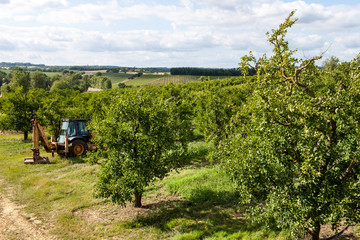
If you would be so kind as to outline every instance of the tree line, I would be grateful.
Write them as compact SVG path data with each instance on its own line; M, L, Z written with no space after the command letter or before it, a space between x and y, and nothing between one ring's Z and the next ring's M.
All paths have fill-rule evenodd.
M211 68L201 68L185 67L182 67L178 68L171 68L170 71L171 75L186 75L205 76L240 76L241 72L237 69L233 68L234 69Z
M157 179L162 179L172 170L189 164L188 144L196 139L195 130L213 147L206 158L214 164L220 164L236 183L240 202L247 210L247 216L255 223L273 229L287 229L291 234L291 238L318 239L322 225L331 224L335 227L341 224L360 224L359 184L360 172L360 133L358 125L360 121L360 53L350 62L340 62L334 57L328 58L321 70L314 64L323 56L317 56L305 60L294 58L295 51L290 49L285 37L288 29L295 24L293 11L280 26L267 34L268 41L273 47L273 55L257 57L251 52L241 58L239 65L243 75L250 75L249 69L254 69L257 75L233 77L219 80L128 89L114 89L96 93L57 89L52 91L30 88L27 92L21 87L16 87L0 98L0 125L1 129L30 130L30 117L36 113L42 123L55 133L60 118L80 116L89 118L91 131L96 132L95 141L102 148L90 155L89 162L100 165L99 180L95 188L97 196L106 198L123 205L129 201L140 207L145 187Z
M51 77L40 71L34 71L30 72L22 68L13 68L8 75L4 71L0 71L0 80L1 94L3 95L9 92L13 92L19 87L23 88L24 92L34 89L42 89L48 91L52 91L56 89L68 89L77 90L81 92L87 91L89 87L95 87L103 89L108 89L112 88L112 84L110 79L108 77L97 74L93 75L85 75L84 72L77 72L65 70L60 74L55 75Z

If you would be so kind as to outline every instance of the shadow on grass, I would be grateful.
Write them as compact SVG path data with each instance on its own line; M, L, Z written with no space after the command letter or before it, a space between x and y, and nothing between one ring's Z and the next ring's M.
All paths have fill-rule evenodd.
M223 238L230 237L235 234L256 231L254 227L246 223L245 218L238 206L237 201L238 197L237 194L226 192L217 192L209 190L202 190L200 189L193 193L191 199L183 200L165 201L147 205L143 207L151 210L147 214L138 216L132 221L126 223L125 228L131 228L152 227L160 230L164 232L172 232L180 238L202 239L206 237L219 238Z
M82 164L87 162L85 160L84 157L69 157L67 160L73 164Z

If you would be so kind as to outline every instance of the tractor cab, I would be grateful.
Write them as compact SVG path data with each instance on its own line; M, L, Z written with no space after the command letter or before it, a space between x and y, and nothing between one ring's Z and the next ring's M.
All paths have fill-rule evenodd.
M65 137L67 136L69 140L70 144L74 139L81 139L85 142L89 141L91 136L87 128L86 121L86 119L75 118L73 119L62 119L61 122L60 134L58 139L58 143L64 143L65 141Z
M87 128L86 119L78 118L74 118L70 119L62 119L61 122L60 134L58 140L58 146L60 150L65 149L66 152L65 142L67 137L69 151L70 155L75 156L79 156L85 154L87 150L96 150L96 146L91 143L91 135Z

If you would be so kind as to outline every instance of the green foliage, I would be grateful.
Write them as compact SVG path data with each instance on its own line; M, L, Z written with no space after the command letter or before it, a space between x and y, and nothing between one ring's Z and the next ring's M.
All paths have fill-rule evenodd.
M0 72L0 95L1 93L1 86L5 83L5 79L7 74L5 72L1 71Z
M1 121L4 129L20 131L24 132L24 139L27 139L27 132L32 130L31 121L32 117L35 113L35 112L39 107L39 99L43 92L39 91L32 90L25 92L22 87L17 87L14 92L10 92L5 95L2 100L2 105L1 110L5 117L3 115Z
M64 118L72 118L77 116L85 106L79 104L75 99L80 94L78 91L66 89L62 90L60 89L56 89L49 92L43 92L38 100L39 107L36 112L36 116L37 115L42 126L48 126L47 130L50 134L55 136L57 138L60 132L60 120ZM80 115L79 116L84 117Z
M39 71L35 71L30 73L30 87L33 89L41 88L45 90L49 90L51 85L51 83L49 77L45 74Z
M9 84L11 88L13 91L18 87L22 87L24 91L28 91L30 88L30 76L29 72L27 72L21 69L14 71L11 72L11 80Z
M10 123L8 122L9 120L7 117L7 115L1 113L1 110L0 113L0 131L10 130L9 129ZM1 100L0 102L1 104Z
M12 92L16 90L14 89L21 87L24 91L28 91L30 88L30 74L24 70L20 68L15 68L11 70L11 72L7 75L3 76L4 81L3 79L2 81L6 84L2 86L1 90L2 94L6 94L8 92Z
M200 76L198 80L201 81L208 81L210 77Z
M185 163L181 156L186 153L187 143L191 135L191 129L188 110L186 105L169 91L165 91L158 93L144 89L140 89L115 96L110 105L104 107L104 115L95 117L92 126L93 131L98 134L95 136L96 144L107 151L100 150L95 154L99 161L102 154L106 154L106 159L102 159L102 169L97 186L98 196L103 197L110 197L113 202L123 204L127 201L132 201L133 195L140 195L140 200L145 187L158 178L163 178L173 169L180 167Z
M332 56L329 58L325 59L323 63L322 64L322 68L323 66L324 70L329 71L333 71L339 64L339 59L337 57L333 56Z
M249 61L255 62L258 69L258 80L255 84L254 98L248 100L244 110L245 119L240 112L234 120L238 121L237 134L223 144L222 151L225 165L237 184L242 196L242 202L252 205L250 209L252 220L265 223L271 228L290 229L294 236L305 236L315 239L319 237L320 225L330 223L336 226L344 219L349 223L359 223L360 205L357 199L360 193L359 181L360 173L358 158L360 145L358 125L360 118L359 98L360 88L359 65L355 62L341 75L330 73L321 73L313 63L322 56L302 61L293 57L294 51L289 49L285 36L287 31L297 20L290 20L294 13L293 11L280 27L268 34L268 40L273 46L274 55L267 59L265 55L256 60L252 55L243 57L240 66L249 66Z
M124 83L118 83L118 88L126 88L126 84Z
M86 80L88 79L83 79L80 73L74 73L66 71L64 71L62 75L57 79L54 81L51 87L51 91L57 89L68 89L77 90L81 92L82 92L86 91L90 86L90 82Z
M197 68L187 67L184 67L180 68L171 68L170 71L171 75L187 75L206 76L239 76L240 74L240 72L236 69L229 69L213 68L215 69L207 68Z
M216 147L222 139L227 138L231 124L231 119L236 113L241 105L245 100L247 95L252 91L244 85L240 87L216 88L215 89L200 91L195 94L195 100L196 104L195 113L195 120L197 127L203 134L206 141L213 141Z
M112 87L111 79L105 76L102 76L100 72L100 75L95 74L97 75L92 76L90 81L93 87L99 88L102 89L111 89Z

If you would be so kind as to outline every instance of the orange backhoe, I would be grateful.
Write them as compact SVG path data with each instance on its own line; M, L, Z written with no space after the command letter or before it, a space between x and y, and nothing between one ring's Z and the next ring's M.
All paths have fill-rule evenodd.
M96 145L91 142L91 133L87 130L86 119L75 118L63 119L61 121L60 137L56 141L52 135L51 141L48 140L45 134L44 128L40 125L36 116L34 116L32 122L33 133L32 138L33 146L31 149L33 152L33 157L25 158L24 162L25 164L46 163L50 162L48 157L40 157L40 140L46 152L51 152L53 157L55 152L66 157L71 156L80 156L86 154L87 149L88 150L92 151L96 150Z

